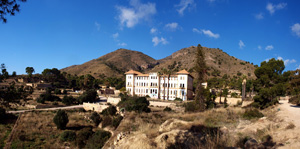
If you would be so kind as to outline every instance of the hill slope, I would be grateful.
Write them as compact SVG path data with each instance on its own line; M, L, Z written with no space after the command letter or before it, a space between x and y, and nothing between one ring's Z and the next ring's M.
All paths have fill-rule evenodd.
M115 77L121 77L127 71L131 69L141 71L151 68L151 66L155 65L157 62L156 60L146 55L141 52L123 49L119 49L115 51L107 54L103 56L85 63L81 65L74 65L63 69L60 71L66 72L72 74L81 75L90 74L94 76L94 77L98 77L103 74L106 76L110 77L114 76Z
M192 47L184 48L163 59L156 60L147 55L146 55L141 52L123 49L120 49L105 55L97 59L92 60L81 65L76 65L72 66L62 69L62 71L72 74L81 75L90 74L97 78L103 74L109 77L122 77L126 71L131 69L143 72L155 72L159 71L163 68L168 68L169 65L175 65L179 70L184 69L188 70L193 76L194 74L192 69L195 61L195 56L197 47L191 46ZM238 76L245 75L251 78L255 77L254 73L255 67L248 62L243 61L231 56L219 49L209 48L203 47L205 55L205 60L207 64L208 68L208 77L221 77L225 74L232 76Z
M208 77L221 77L225 74L232 76L246 75L248 77L253 78L255 77L254 72L255 68L254 65L250 64L251 63L236 58L232 56L230 56L226 53L219 49L209 48L203 47L203 50L205 54L205 59L208 69ZM168 65L172 65L175 61L176 66L175 67L179 66L179 70L181 69L185 69L189 71L193 76L194 74L192 68L193 68L195 60L197 60L195 58L197 47L193 46L190 47L182 49L163 59L157 61L161 64L154 67L151 71L158 71L162 69L163 68L168 68Z

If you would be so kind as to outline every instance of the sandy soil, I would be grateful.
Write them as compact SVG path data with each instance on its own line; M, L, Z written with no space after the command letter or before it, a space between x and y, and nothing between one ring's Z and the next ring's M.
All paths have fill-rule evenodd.
M300 148L300 107L298 106L293 105L289 103L288 104L288 100L280 100L280 105L278 106L278 110L277 115L279 118L283 120L284 124L287 124L287 126L291 124L295 124L295 128L291 129L287 129L279 131L280 132L273 134L277 137L274 137L274 140L279 140L284 141L284 146L280 148Z

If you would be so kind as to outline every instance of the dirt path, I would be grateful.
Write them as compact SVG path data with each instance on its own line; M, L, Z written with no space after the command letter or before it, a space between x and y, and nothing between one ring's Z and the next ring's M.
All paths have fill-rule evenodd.
M289 103L288 104L288 100L280 100L280 104L278 108L279 108L278 116L280 116L285 120L288 122L292 122L296 127L297 128L299 129L300 127L300 107L298 106L293 105Z
M289 103L288 104L288 100L281 100L279 101L280 105L278 106L278 110L277 117L278 117L284 121L281 124L282 129L276 133L273 135L275 135L274 139L279 141L283 143L284 145L285 146L279 148L300 148L300 107L298 106L293 105ZM292 124L296 126L293 128L288 128Z
M18 113L22 113L30 111L46 111L51 110L66 109L70 109L83 108L83 105L76 105L74 106L59 107L52 108L38 109L26 110L12 111L7 111L7 113L14 113L12 114Z

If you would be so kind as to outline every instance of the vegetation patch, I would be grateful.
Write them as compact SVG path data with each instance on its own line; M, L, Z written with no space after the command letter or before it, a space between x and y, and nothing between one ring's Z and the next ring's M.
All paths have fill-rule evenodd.
M254 108L255 109L246 110L243 115L243 118L251 120L250 119L265 117L264 116L258 109Z

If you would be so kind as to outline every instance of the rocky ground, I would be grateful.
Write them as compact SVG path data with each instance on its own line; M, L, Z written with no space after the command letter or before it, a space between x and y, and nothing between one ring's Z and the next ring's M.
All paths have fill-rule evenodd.
M282 100L279 105L263 110L264 117L249 120L242 117L242 113L246 110L240 107L219 108L200 113L187 113L175 111L171 112L163 112L163 108L156 107L152 107L152 112L147 114L143 113L139 114L135 113L127 113L119 127L104 147L105 148L186 148L197 148L202 147L209 148L232 147L247 147L251 146L258 147L281 148L296 148L300 146L300 142L298 137L300 133L299 126L300 128L300 108L290 105L287 101Z

